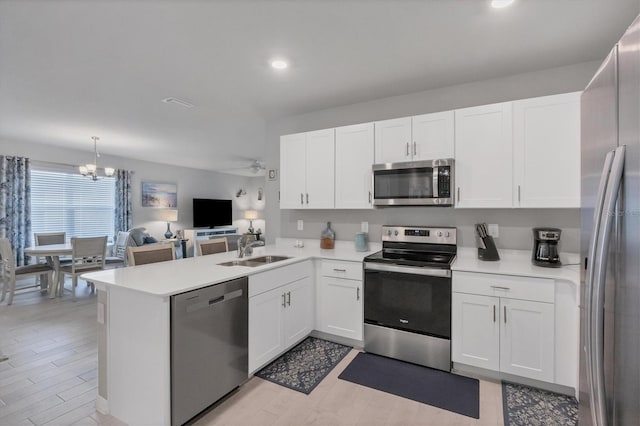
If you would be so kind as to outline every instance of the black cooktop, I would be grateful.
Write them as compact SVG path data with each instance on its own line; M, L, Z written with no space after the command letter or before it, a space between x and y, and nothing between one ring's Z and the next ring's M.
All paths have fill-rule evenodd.
M456 256L455 253L429 252L406 250L384 249L365 257L364 261L368 262L385 263L397 265L413 266L430 267L444 269L449 269Z

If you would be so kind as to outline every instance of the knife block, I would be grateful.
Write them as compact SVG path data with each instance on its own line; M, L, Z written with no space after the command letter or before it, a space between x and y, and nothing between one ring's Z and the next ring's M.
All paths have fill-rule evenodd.
M487 236L483 238L479 237L480 243L478 249L478 259L485 261L496 261L500 260L500 257L493 239L492 236Z

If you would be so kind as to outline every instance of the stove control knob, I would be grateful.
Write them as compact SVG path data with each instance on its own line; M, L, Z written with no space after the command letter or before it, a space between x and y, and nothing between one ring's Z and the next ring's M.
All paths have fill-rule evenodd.
M446 233L445 231L445 236L448 237L450 237L450 234L448 230Z
M392 230L388 230L387 235L390 236L392 235Z
M442 231L438 231L437 235L438 237L442 237L443 235Z
M398 236L398 232L396 229L394 232L394 236Z

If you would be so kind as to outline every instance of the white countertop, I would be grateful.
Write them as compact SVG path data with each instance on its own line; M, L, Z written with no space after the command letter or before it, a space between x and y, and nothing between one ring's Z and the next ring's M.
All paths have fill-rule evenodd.
M456 260L452 266L452 271L461 271L483 273L525 276L569 281L578 286L580 282L579 255L570 253L563 253L560 257L561 261L565 266L557 268L548 268L533 265L531 259L531 252L527 250L509 250L499 249L500 261L482 261L477 258L477 248L458 247L458 252Z
M271 269L315 258L362 262L364 257L381 249L381 243L370 243L369 252L356 252L352 241L337 241L334 250L324 250L319 248L319 240L302 240L305 246L301 248L294 248L295 239L277 239L275 245L255 248L252 256L246 258L268 255L278 255L291 257L289 259L257 267L235 266L222 266L217 264L238 258L236 251L138 266L114 269L84 274L82 278L95 283L100 288L112 286L143 292L155 296L166 297L244 276L248 276ZM459 247L457 257L451 270L484 273L525 276L563 280L579 285L579 266L575 265L558 268L547 268L535 266L531 263L531 253L525 250L499 250L501 260L494 262L478 260L476 248ZM562 254L561 259L563 263L578 263L578 254Z
M276 268L310 259L317 258L351 261L362 261L364 257L381 249L381 243L370 243L370 250L366 252L356 252L352 241L337 241L334 250L323 250L319 248L319 240L304 240L305 248L294 248L295 239L278 239L276 245L254 248L253 255L245 259L266 255L274 255L289 256L289 259L257 267L235 266L222 266L217 264L237 259L236 251L138 266L105 270L81 275L83 279L93 282L100 288L112 286L138 291L155 296L166 297L210 285Z

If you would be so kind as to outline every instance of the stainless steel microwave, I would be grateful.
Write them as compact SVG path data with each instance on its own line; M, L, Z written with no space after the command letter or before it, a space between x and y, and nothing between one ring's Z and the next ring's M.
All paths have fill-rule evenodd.
M414 205L453 206L454 172L454 159L441 159L437 160L376 164L372 168L374 195L373 204L379 206Z

